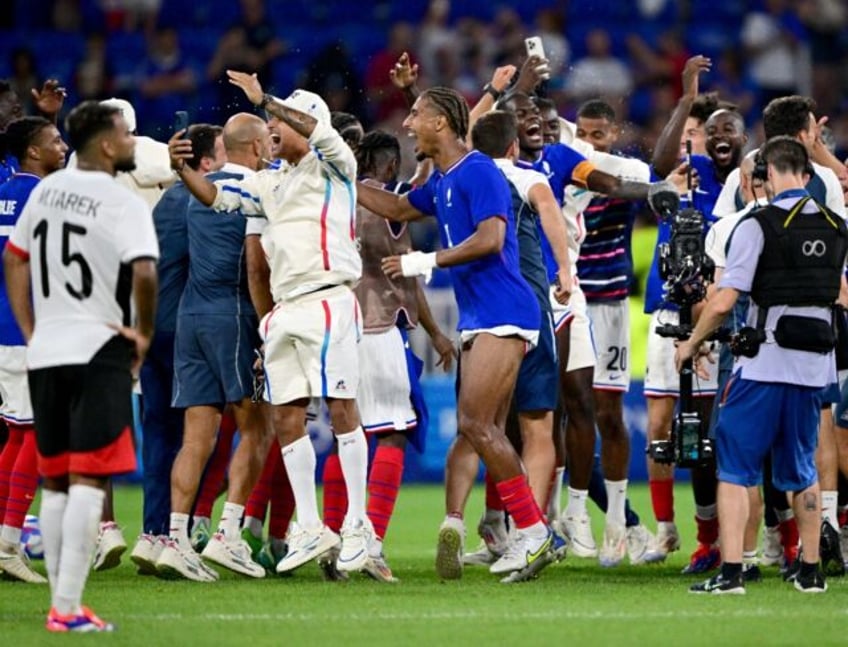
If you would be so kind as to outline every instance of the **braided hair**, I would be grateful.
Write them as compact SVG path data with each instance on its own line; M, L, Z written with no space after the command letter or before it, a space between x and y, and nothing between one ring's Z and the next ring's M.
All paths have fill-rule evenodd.
M357 163L360 175L369 176L376 173L378 165L385 162L387 158L400 160L401 153L398 139L393 135L384 131L376 130L368 133L360 140L356 153Z
M427 99L438 113L445 116L452 131L461 139L466 139L469 128L469 110L465 99L457 92L450 88L438 86L423 91L420 96Z

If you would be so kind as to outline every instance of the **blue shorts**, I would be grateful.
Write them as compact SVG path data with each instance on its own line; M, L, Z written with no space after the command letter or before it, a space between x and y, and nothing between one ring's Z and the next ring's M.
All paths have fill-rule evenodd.
M820 393L820 407L822 410L831 408L831 405L840 403L842 398L838 383L834 382L822 389Z
M227 403L240 401L253 395L253 366L255 359L255 350L261 346L258 330L258 322L255 316L218 315L212 314L199 315L185 314L178 315L174 354L174 378L172 406L180 408L203 405L222 406Z
M802 491L817 481L815 454L817 443L822 389L777 383L766 383L742 379L737 372L731 378L723 397L716 428L718 480L746 487L762 483L762 467L766 456L771 453L774 485L778 490L790 492Z
M846 380L841 389L841 395L836 407L834 417L834 421L837 426L844 428L848 428L848 380Z
M521 364L514 393L514 404L517 411L555 410L558 396L558 363L555 342L552 313L543 311L539 334L538 344L525 356Z

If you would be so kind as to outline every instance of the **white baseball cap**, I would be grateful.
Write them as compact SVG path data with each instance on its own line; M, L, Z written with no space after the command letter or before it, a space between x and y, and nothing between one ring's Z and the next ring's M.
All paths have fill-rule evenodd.
M317 94L301 89L297 89L280 102L288 107L310 115L318 121L329 124L331 120L330 110L324 100Z
M135 133L137 128L136 115L133 106L126 100L118 98L111 98L106 100L100 101L101 105L111 106L120 110L129 128L130 132Z

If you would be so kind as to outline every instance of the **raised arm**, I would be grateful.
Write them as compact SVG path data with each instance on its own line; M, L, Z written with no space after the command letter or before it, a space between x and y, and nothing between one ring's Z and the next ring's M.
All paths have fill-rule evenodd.
M711 69L711 60L706 57L700 55L690 58L686 63L682 74L683 82L683 93L669 121L658 138L654 151L652 162L658 176L664 176L670 173L675 167L679 159L680 142L685 126L686 121L699 91L699 74Z
M496 68L490 81L484 88L484 93L469 113L469 122L467 142L471 146L471 132L477 120L482 116L492 110L496 102L505 91L515 73L516 69L515 65L508 65Z
M312 116L289 107L277 100L271 95L264 94L263 90L256 74L250 74L231 70L227 70L229 82L243 90L248 100L256 106L263 108L271 115L281 120L302 136L308 139L312 134L317 124L317 120Z
M400 196L392 192L357 181L357 200L359 204L381 217L394 221L401 222L415 220L426 215L411 205L406 195Z
M394 67L389 73L390 78L393 84L403 92L405 100L410 107L414 104L420 92L417 86L418 74L419 69L418 64L412 64L409 56L407 52L403 52L396 63Z
M189 190L202 204L208 207L214 203L218 191L215 185L206 179L202 173L191 168L186 161L193 158L192 145L191 140L182 138L186 130L181 130L174 134L167 144L172 167Z

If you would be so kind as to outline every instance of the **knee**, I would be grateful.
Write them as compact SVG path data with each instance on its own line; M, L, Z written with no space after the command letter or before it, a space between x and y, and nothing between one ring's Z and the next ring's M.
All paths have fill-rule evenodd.
M626 436L626 431L620 416L617 413L609 411L596 411L596 420L602 439L606 441L619 442Z
M354 430L360 425L360 421L358 411L355 400L336 399L328 401L328 407L333 428L337 433L347 433Z
M458 432L462 436L476 448L482 445L490 444L494 439L492 425L480 417L473 415L463 414L459 416L458 425Z

